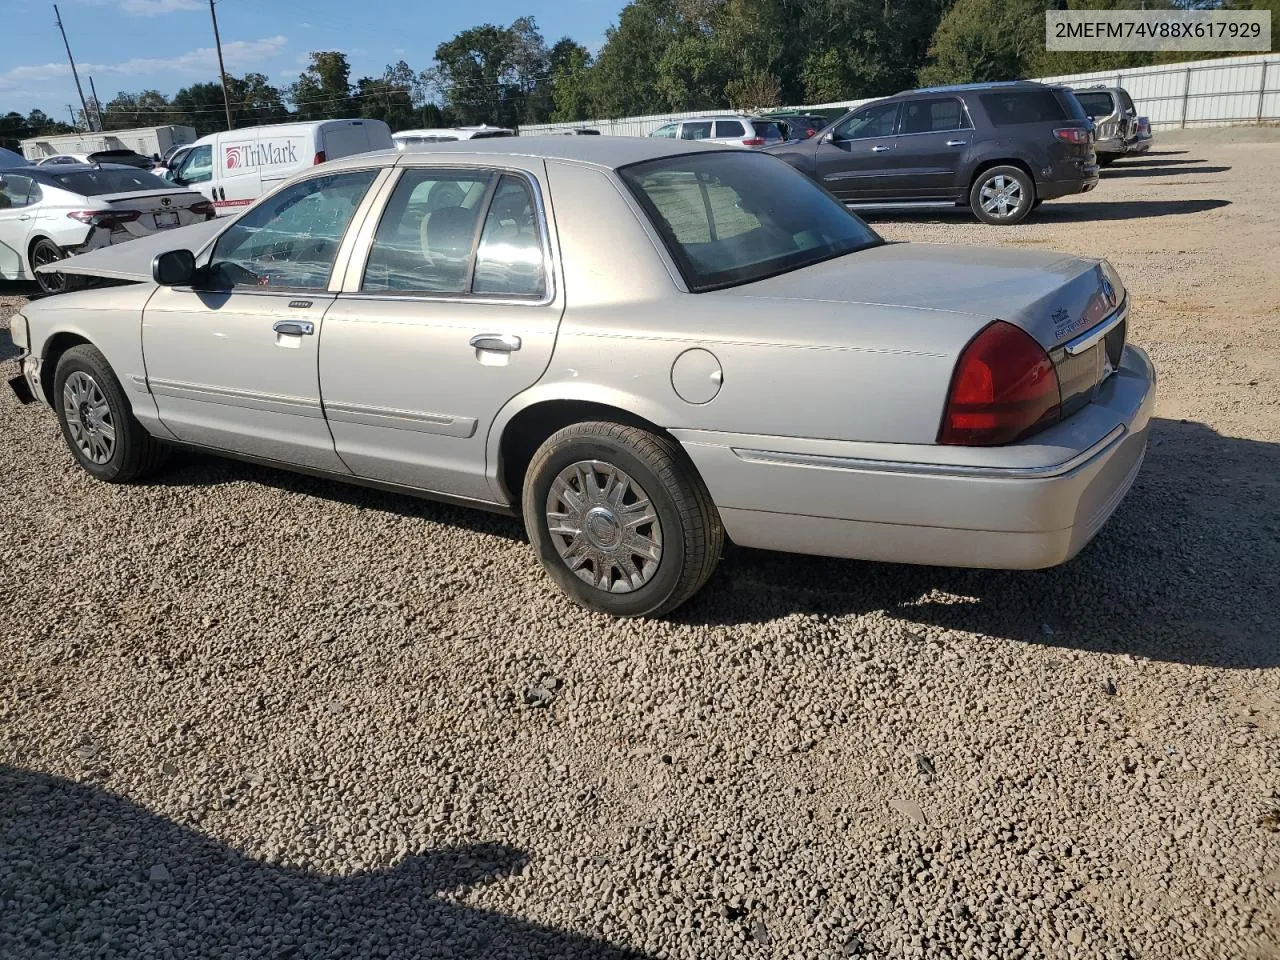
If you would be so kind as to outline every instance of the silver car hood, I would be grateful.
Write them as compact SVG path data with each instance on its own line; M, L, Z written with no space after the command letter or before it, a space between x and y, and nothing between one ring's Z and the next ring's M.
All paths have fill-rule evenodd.
M152 261L156 255L172 250L187 249L197 254L218 231L228 226L228 220L220 219L158 232L148 236L113 245L36 268L38 272L69 274L148 282L152 280Z
M986 319L1000 319L1020 326L1049 350L1104 319L1124 297L1124 288L1116 272L1106 261L1069 255L1001 248L924 243L888 243L758 282L732 288L721 292L754 297L886 305L948 312Z

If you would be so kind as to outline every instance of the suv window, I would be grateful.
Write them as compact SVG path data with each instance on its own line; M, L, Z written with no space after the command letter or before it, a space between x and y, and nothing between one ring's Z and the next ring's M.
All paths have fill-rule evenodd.
M969 128L969 123L960 100L953 98L907 101L902 106L902 118L900 126L900 133L907 134L953 131Z
M768 140L786 139L782 132L781 128L776 122L755 120L753 124L755 131L755 136Z
M1102 91L1094 92L1076 92L1075 96L1090 117L1095 118L1109 115L1115 110L1110 93Z
M657 138L675 138L680 123L669 123L652 132L649 136Z
M1022 90L982 94L978 98L993 125L999 127L1038 122L1060 122L1068 118L1063 108L1051 90Z
M741 122L734 120L721 120L716 122L716 129L715 136L718 138L742 138L746 136L745 128Z
M883 242L875 233L821 187L794 168L752 151L728 151L706 154L690 154L633 164L618 171L653 223L693 292L753 282Z
M322 290L327 287L339 245L356 209L376 175L375 169L324 175L295 183L250 209L219 237L211 256L209 272L212 289L255 287L291 290Z
M838 124L833 132L834 138L842 140L851 140L893 136L899 107L897 102L872 107L861 111Z
M712 123L708 121L706 122L685 122L681 127L680 138L684 140L699 140L711 138Z

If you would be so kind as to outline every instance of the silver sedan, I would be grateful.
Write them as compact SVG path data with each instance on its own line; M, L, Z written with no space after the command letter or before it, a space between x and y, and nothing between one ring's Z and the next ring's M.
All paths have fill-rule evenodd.
M523 516L535 554L562 590L583 606L621 616L665 614L694 594L711 577L727 538L743 546L893 562L1023 569L1064 563L1098 532L1134 481L1145 451L1156 377L1144 351L1126 343L1128 301L1121 280L1106 261L1023 251L885 242L818 185L770 155L668 140L561 137L443 144L428 153L367 154L312 168L238 216L59 262L59 271L112 278L113 285L32 302L10 325L23 356L15 390L54 409L74 460L101 481L129 482L156 468L172 446L195 448Z

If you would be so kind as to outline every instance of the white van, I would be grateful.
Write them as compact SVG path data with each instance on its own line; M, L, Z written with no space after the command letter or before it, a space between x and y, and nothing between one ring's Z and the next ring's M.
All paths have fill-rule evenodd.
M463 127L418 129L399 131L392 135L396 149L403 151L407 148L424 144L486 138L515 136L515 131L509 128L493 127L484 124L477 126Z
M353 119L291 123L215 133L195 142L171 178L175 184L197 190L212 202L219 215L232 214L249 205L278 184L309 166L360 153L395 148L386 122L374 119Z

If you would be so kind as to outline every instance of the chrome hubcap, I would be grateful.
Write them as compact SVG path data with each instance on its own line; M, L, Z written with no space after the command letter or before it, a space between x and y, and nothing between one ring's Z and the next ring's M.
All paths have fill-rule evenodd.
M76 371L67 378L63 392L64 416L73 442L85 457L95 464L105 464L110 460L114 451L116 436L113 414L100 387L92 377L81 371Z
M55 263L64 258L57 248L45 241L36 246L31 258L34 267L44 266ZM52 274L37 274L38 281L44 289L50 292L59 292L66 286L65 276L59 272Z
M980 190L980 198L983 209L990 215L998 217L1006 217L1017 211L1022 201L1022 190L1018 181L1005 175L998 175L985 181Z
M562 560L577 577L596 588L610 593L628 593L643 587L657 572L663 553L662 530L657 514L644 489L622 470L604 461L589 460L576 462L560 472L551 485L545 507L548 530Z

